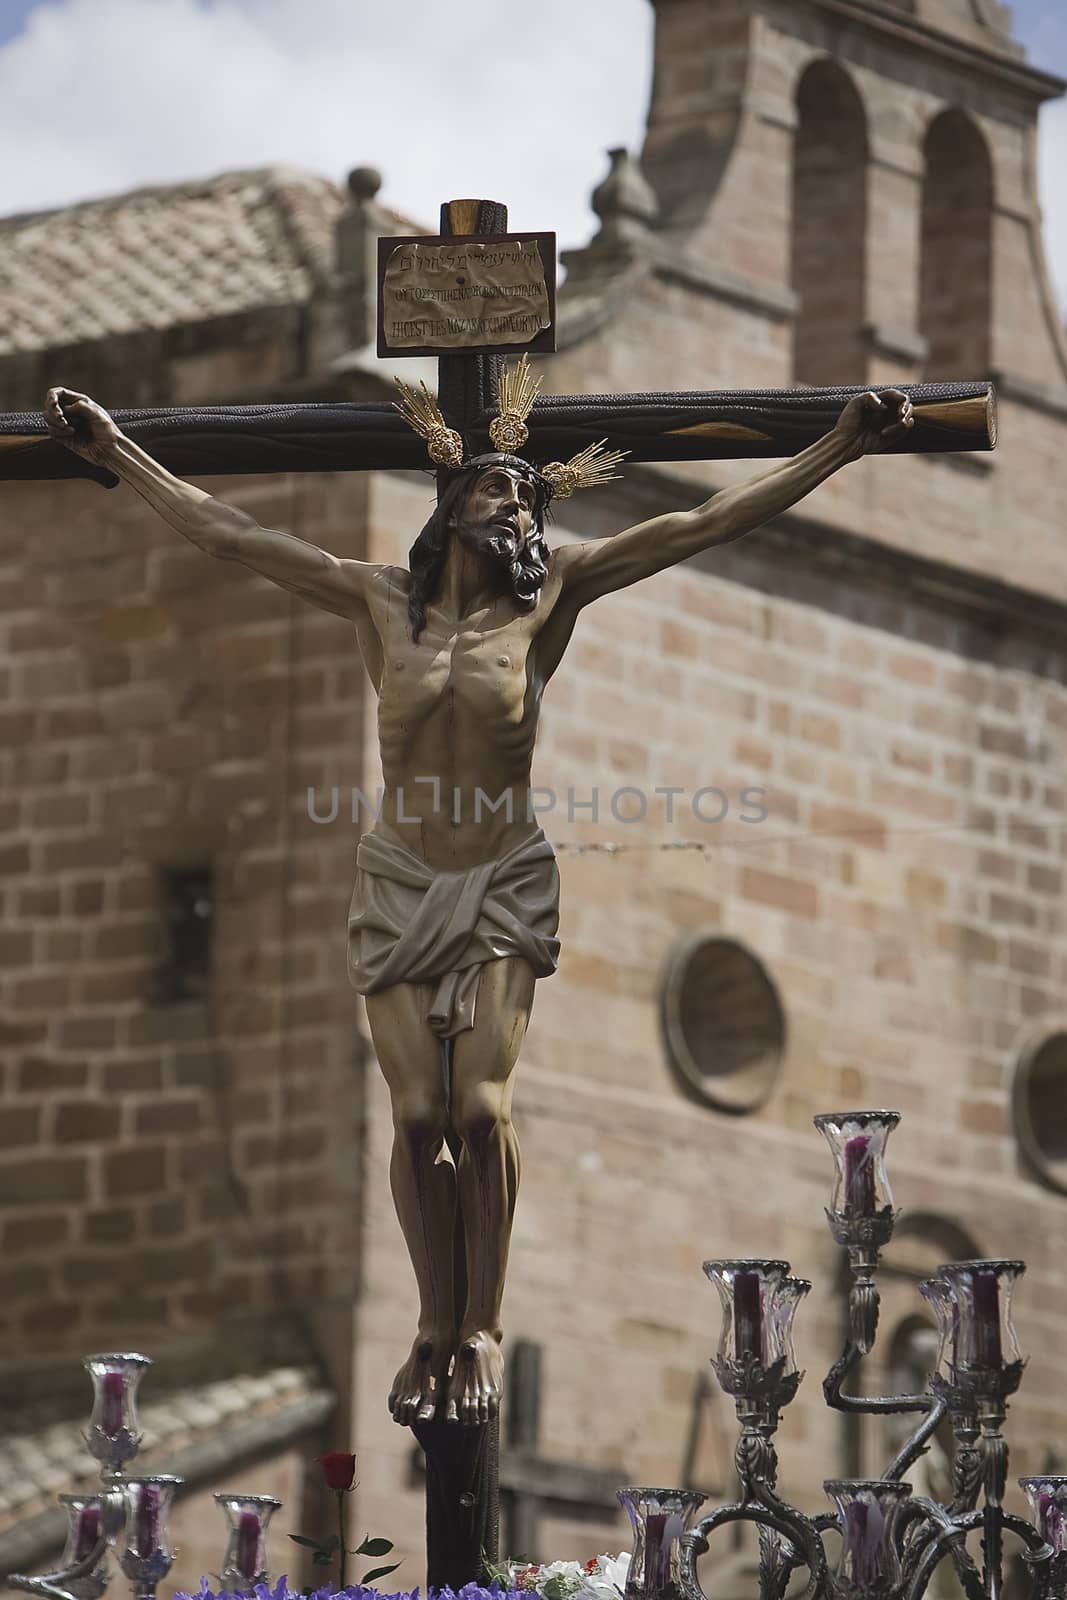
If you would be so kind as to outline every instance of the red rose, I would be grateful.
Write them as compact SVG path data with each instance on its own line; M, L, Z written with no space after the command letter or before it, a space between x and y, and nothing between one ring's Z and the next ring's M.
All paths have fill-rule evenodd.
M333 1451L325 1454L318 1458L327 1487L337 1492L343 1492L351 1488L354 1479L356 1456L351 1453Z

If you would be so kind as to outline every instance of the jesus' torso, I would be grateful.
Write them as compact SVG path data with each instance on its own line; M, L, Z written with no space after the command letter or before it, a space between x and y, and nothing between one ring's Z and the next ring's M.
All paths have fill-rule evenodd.
M543 689L559 660L574 623L559 604L561 585L551 569L536 607L524 612L505 594L457 619L431 603L417 643L408 617L409 574L403 569L383 566L371 587L366 616L356 622L362 656L379 696L378 727L384 790L379 822L437 870L459 870L496 859L538 829L530 804L530 773Z

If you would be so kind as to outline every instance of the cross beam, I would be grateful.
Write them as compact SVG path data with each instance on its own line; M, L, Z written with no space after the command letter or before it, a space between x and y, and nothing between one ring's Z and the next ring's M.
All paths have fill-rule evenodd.
M832 428L847 400L862 389L853 386L836 388L539 397L529 418L530 440L523 453L536 461L565 460L588 444L606 439L610 448L628 451L633 462L662 462L784 457L808 447ZM425 446L388 402L349 404L272 404L228 407L121 409L111 412L122 431L171 471L187 476L429 468ZM995 394L989 382L901 384L913 401L915 426L886 453L903 454L992 450L996 442ZM31 413L0 414L0 480L92 479L109 487L119 480L50 439L41 416ZM460 422L471 455L492 449L487 429L494 413L490 406L461 418L445 398L441 406L451 425ZM445 362L492 358L448 357Z

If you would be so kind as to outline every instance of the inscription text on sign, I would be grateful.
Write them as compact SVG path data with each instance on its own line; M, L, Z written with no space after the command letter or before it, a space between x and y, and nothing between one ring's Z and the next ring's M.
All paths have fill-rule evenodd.
M556 235L549 233L436 238L423 236L382 238L378 242L378 355L550 352L554 349Z

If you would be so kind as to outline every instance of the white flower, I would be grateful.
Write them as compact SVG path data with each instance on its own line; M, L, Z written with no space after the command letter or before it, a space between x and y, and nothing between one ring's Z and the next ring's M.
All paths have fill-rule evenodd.
M623 1600L631 1554L625 1552L615 1556L603 1554L584 1564L576 1561L557 1561L540 1565L506 1564L506 1574L512 1586L540 1596L544 1600Z
M537 1576L536 1584L537 1592L547 1600L571 1600L578 1591L585 1574L581 1564L575 1561L556 1561L542 1566Z
M581 1568L581 1582L572 1600L619 1600L623 1596L630 1562L630 1552L623 1552L616 1556L604 1554L598 1557L596 1567L591 1571Z

